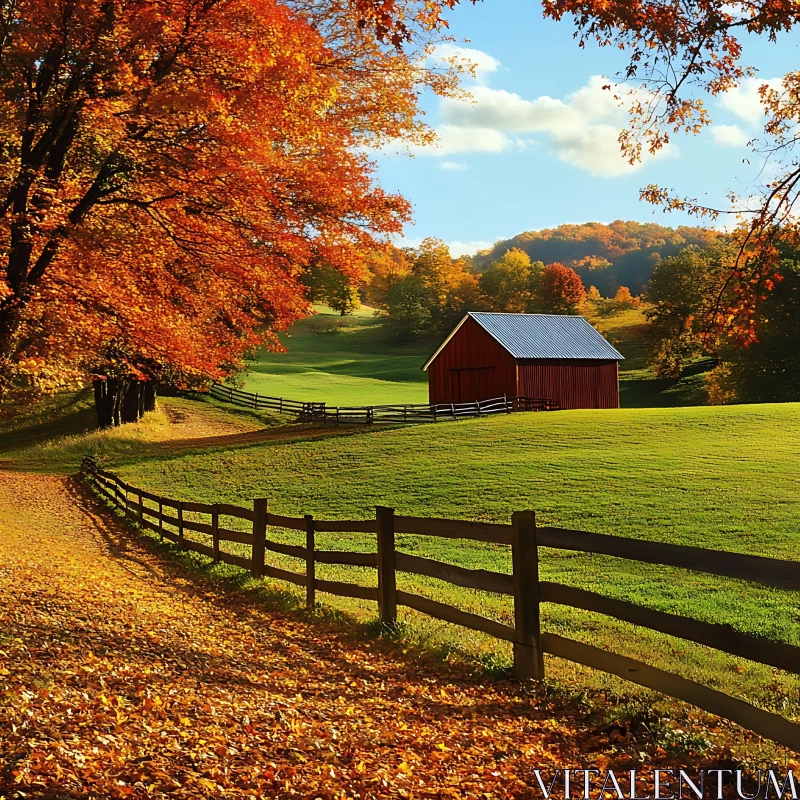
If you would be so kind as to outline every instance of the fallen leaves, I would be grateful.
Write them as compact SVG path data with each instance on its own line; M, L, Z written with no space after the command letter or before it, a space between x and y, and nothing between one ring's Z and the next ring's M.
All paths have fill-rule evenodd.
M0 480L0 505L12 498L27 513L0 534L0 588L6 601L0 607L0 797L161 798L189 797L240 798L305 797L499 798L532 796L533 769L612 763L624 753L584 715L506 682L472 682L446 667L424 663L378 642L367 647L320 622L313 624L267 612L243 595L220 595L191 580L170 562L153 555L114 520L98 514L90 502L69 497L64 480L37 476ZM72 523L63 522L63 509L72 508Z

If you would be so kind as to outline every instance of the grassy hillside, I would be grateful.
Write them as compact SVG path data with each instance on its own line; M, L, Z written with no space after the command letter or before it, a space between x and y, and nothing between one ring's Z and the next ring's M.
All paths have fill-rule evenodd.
M317 316L300 321L280 337L287 352L279 353L261 351L245 377L245 389L255 392L306 401L325 402L331 405L375 405L389 403L425 403L428 399L426 374L420 369L437 345L438 341L427 341L405 344L392 341L384 321L375 317L372 308L363 308L344 318L324 307L319 307Z
M286 353L260 352L244 378L244 387L249 391L307 401L326 402L330 405L376 405L386 403L427 403L427 374L420 369L441 342L441 337L420 342L398 343L390 336L385 320L375 317L372 309L364 308L345 318L321 306L317 316L300 321L281 337ZM621 351L626 360L620 364L621 403L623 407L641 407L699 405L705 402L704 375L697 375L677 381L656 378L646 365L647 357L645 342L647 323L641 310L635 309L590 319Z
M514 509L534 509L543 524L796 560L800 539L796 523L800 515L800 432L797 405L653 409L521 415L438 425L368 431L324 439L264 444L155 459L123 458L117 465L124 479L154 491L185 499L249 503L254 496L267 497L274 512L344 518L371 516L375 504L391 505L404 514L507 521ZM760 588L740 582L587 554L545 552L541 577L702 620L726 623L750 633L800 644L800 595ZM797 714L798 679L707 649L602 617L555 606L545 606L545 629L625 653L787 713ZM511 571L507 548L400 535L401 549L462 565ZM431 580L403 575L400 588L426 594L507 622L511 619L510 600L466 590L448 589ZM452 635L431 623L431 634L501 660L509 656L504 645L456 629ZM619 688L620 682L555 662L553 674L568 682L579 672L578 686L588 681ZM321 535L321 546L349 549L373 548L370 535ZM332 567L321 571L321 576L372 582L376 576L354 569ZM290 559L275 557L275 563L290 566ZM296 534L281 532L284 541Z

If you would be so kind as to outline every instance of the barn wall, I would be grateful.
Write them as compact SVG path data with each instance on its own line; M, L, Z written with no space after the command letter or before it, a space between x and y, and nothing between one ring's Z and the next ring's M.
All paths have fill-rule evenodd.
M516 362L510 354L474 320L469 317L428 368L430 403L471 402L516 394Z
M577 408L619 408L618 361L580 360L518 360L518 395L534 398L546 398L558 401L562 409Z

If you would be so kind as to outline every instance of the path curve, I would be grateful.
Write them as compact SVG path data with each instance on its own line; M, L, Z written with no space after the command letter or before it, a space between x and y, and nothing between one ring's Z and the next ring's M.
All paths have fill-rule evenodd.
M0 795L9 798L338 797L530 797L534 769L578 764L581 749L600 753L613 747L581 718L562 715L512 684L472 682L447 668L402 655L396 645L357 640L331 624L268 611L247 594L223 593L144 541L86 495L75 479L0 471Z

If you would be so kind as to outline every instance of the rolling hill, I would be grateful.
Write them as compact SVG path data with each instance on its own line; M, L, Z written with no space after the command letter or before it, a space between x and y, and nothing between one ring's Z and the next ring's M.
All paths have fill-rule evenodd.
M683 226L672 228L650 223L618 220L609 224L596 223L566 224L550 229L528 231L497 243L489 250L480 252L473 260L476 271L483 272L493 260L500 259L509 248L520 248L532 258L546 263L559 262L576 269L586 286L595 285L604 296L612 296L619 286L626 286L636 295L642 291L650 275L653 265L660 259L675 255L688 245L695 245L703 249L721 237L721 233L707 228Z

